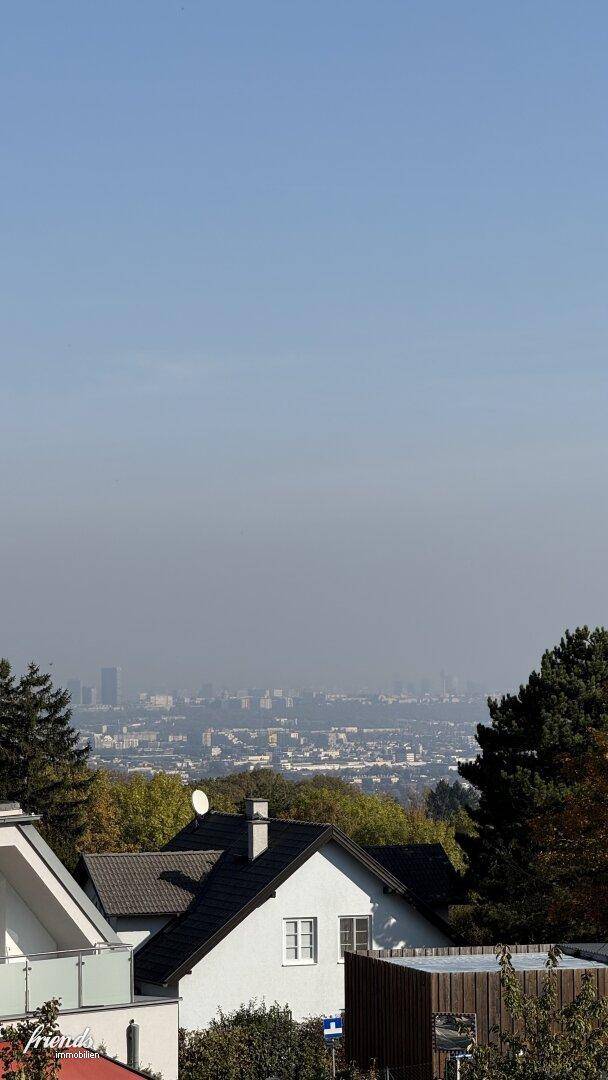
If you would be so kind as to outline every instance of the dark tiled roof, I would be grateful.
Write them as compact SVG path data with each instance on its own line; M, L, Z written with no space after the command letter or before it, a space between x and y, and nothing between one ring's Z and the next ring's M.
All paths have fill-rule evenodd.
M462 879L455 869L441 844L382 845L366 846L366 851L418 897L430 905L463 903L464 894Z
M274 819L269 820L269 847L251 863L247 857L247 822L243 816L209 812L205 817L190 824L173 838L165 850L178 851L215 851L222 849L223 853L202 886L195 903L182 915L177 917L144 943L135 955L135 975L138 983L166 984L177 981L257 906L261 903L311 855L333 839L361 862L389 888L416 906L432 922L449 935L449 928L427 905L401 884L391 872L381 866L360 847L331 825Z
M202 884L221 855L221 851L207 850L203 851L182 850L145 853L93 854L83 855L79 878L83 879L82 867L88 873L107 916L123 916L151 914L174 915L186 911L201 888Z
M269 821L269 844L267 849L252 862L247 859L247 829L244 817L210 812L203 819L186 827L167 845L173 850L193 849L208 850L224 847L224 853L202 888L195 906L186 914L171 923L143 945L136 955L136 978L143 981L162 983L188 961L196 951L212 948L217 934L223 936L231 928L232 920L240 921L260 893L283 874L287 876L306 852L332 829L327 826L274 819Z

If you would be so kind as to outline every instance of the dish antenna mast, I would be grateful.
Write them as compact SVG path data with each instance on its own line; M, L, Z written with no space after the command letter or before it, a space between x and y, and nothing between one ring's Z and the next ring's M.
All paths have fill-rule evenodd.
M205 816L209 809L209 800L206 794L201 789L196 789L192 792L191 801L197 820Z

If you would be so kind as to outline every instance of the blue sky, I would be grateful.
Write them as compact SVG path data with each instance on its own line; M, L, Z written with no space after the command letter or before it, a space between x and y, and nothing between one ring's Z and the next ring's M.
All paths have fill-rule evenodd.
M121 663L133 683L375 683L446 668L500 686L520 680L567 624L606 621L606 377L608 9L599 3L313 2L28 2L2 9L0 84L3 155L0 176L3 423L0 433L4 650L19 664L32 655L61 673L92 679L99 664Z

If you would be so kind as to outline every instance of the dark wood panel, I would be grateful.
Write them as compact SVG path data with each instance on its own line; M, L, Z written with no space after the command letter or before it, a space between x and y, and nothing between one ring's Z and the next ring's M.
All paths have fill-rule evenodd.
M370 954L347 954L345 959L346 1011L345 1033L347 1058L366 1068L373 1061L380 1065L415 1067L416 1080L431 1080L432 1075L439 1075L445 1064L445 1056L434 1051L432 1037L432 1017L435 1012L474 1012L477 1017L478 1038L481 1044L497 1038L490 1034L492 1028L511 1029L511 1020L506 1009L499 972L428 972L384 962L380 953ZM558 1004L569 1004L581 989L581 970L558 969ZM527 994L539 994L546 978L543 971L518 973L518 979ZM389 955L467 955L467 949L461 947L450 950L444 949L393 950ZM605 996L608 989L608 975L606 968L590 969L594 983L600 996ZM550 946L519 947L521 952L547 951ZM484 953L493 953L492 947L484 947Z

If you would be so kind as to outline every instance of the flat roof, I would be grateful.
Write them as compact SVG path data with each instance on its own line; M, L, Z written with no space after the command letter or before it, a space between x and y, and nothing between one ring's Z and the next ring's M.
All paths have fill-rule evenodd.
M431 973L499 972L501 968L494 954L465 954L459 955L396 957L381 958L393 964ZM514 953L511 958L515 971L546 970L548 953ZM606 968L608 964L563 954L556 970Z

